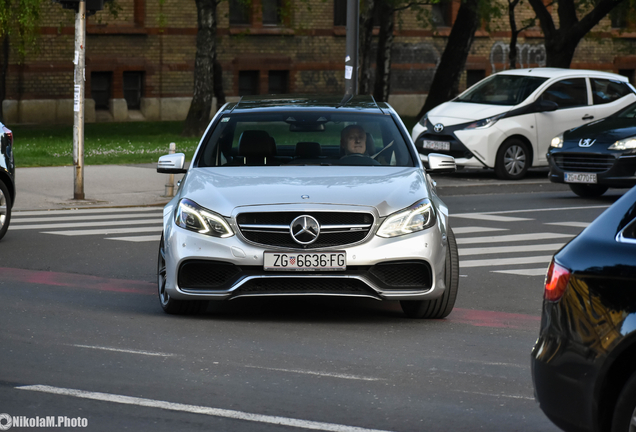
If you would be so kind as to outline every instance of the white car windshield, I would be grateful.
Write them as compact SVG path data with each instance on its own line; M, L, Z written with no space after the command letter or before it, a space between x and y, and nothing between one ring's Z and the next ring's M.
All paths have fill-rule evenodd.
M288 111L282 112L228 114L221 118L214 129L208 134L195 159L195 167L242 166L323 165L365 166L388 166L415 167L411 153L403 137L391 116L380 114L366 114L346 112L339 113L320 111Z
M454 100L456 102L464 102L484 104L512 106L520 104L542 84L548 78L511 75L493 75L475 85Z

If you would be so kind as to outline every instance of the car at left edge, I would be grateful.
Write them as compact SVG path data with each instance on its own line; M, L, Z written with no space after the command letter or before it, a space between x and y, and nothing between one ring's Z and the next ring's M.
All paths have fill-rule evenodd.
M12 208L15 201L16 192L15 187L15 168L13 152L13 132L0 122L0 239L2 239L6 233L10 224Z

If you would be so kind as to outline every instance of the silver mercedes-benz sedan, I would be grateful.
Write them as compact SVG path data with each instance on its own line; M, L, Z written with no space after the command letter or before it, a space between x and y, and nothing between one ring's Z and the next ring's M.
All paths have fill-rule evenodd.
M161 156L157 170L161 173L186 173L174 198L165 206L158 260L158 294L163 311L173 314L192 314L204 311L210 301L260 296L338 296L400 301L404 313L411 318L443 318L452 311L457 294L459 271L457 246L449 222L448 209L438 196L428 172L451 172L456 169L452 156L428 154L428 167L424 167L403 123L393 108L366 95L346 98L301 96L282 99L251 97L223 106L212 120L186 170L184 154Z

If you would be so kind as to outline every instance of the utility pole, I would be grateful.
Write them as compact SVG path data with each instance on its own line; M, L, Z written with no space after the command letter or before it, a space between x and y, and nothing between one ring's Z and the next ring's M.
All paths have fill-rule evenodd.
M354 96L358 94L358 57L359 35L359 0L347 0L346 40L345 76L345 94Z
M80 0L75 22L74 81L74 122L73 145L74 181L74 199L79 200L85 199L84 188L84 126L85 72L85 38L86 4L84 0Z
M85 199L84 188L84 139L85 85L86 19L87 15L93 14L103 9L104 3L113 0L52 0L53 2L61 4L62 8L74 10L76 14L75 23L74 66L74 118L73 141L74 183L74 199L79 200Z

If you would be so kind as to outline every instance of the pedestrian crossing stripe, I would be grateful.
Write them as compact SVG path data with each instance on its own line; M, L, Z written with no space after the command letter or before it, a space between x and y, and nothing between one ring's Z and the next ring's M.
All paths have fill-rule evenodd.
M524 264L548 263L552 260L552 255L548 255L546 256L518 257L514 258L494 258L488 259L460 261L460 268L463 269L471 267L487 267L500 266Z
M516 234L495 236L475 237L467 237L457 238L457 244L499 243L540 240L575 237L571 234L555 233L529 233L527 234Z
M503 270L492 270L491 273L498 273L515 275L528 276L541 276L545 277L547 272L547 265L546 267L531 269L525 269Z
M514 222L535 220L531 218L526 218L506 216L497 215L493 214L479 213L464 213L462 214L451 214L451 217L456 218L461 218L479 220L485 221L502 222Z
M551 244L528 245L494 247L472 248L462 248L458 250L459 256L482 255L506 253L528 252L547 251L556 251L562 247L565 243L549 243Z
M585 228L590 225L590 223L584 222L577 222L571 221L573 222L560 222L544 223L547 225L564 226L568 227Z
M14 227L16 223L21 224L47 222L68 222L75 219L83 221L106 220L131 219L146 218L152 216L147 213L142 213L140 214L118 214L96 215L90 216L82 215L78 215L75 217L62 216L58 217L38 217L28 218L30 217L18 218L12 217L11 223ZM161 213L157 213L156 218L159 220L163 219Z
M53 224L20 225L11 227L12 230L24 230L47 229L73 228L99 226L120 226L157 224L161 224L163 223L162 219L158 218L156 219L130 220L118 221L104 221L82 222L63 223Z
M161 233L156 235L139 236L125 237L107 237L106 240L114 240L132 242L159 242L161 237Z
M154 232L161 232L162 227L158 226L159 227L145 227L123 228L108 228L89 230L78 230L56 231L47 231L41 233L48 234L68 236L102 235L119 234L131 233Z
M58 215L81 215L101 213L124 213L147 212L163 212L163 207L158 208L156 207L128 207L126 208L102 208L84 209L54 210L32 211L16 211L12 213L12 218L17 217L19 218L23 216L35 216Z
M459 235L485 232L502 231L507 231L507 228L496 228L488 227L472 226L467 227L453 227L452 230L455 234L459 234Z

